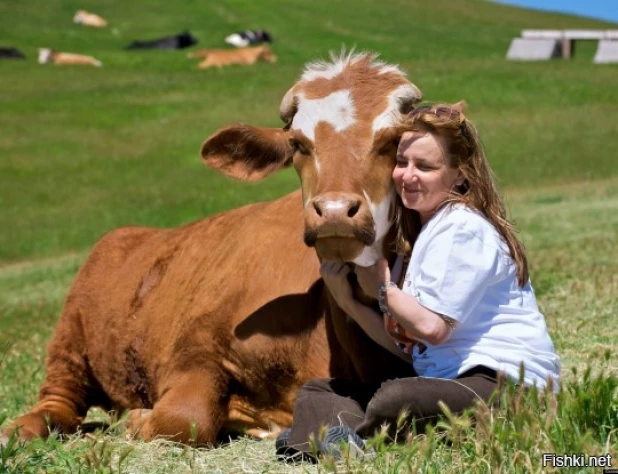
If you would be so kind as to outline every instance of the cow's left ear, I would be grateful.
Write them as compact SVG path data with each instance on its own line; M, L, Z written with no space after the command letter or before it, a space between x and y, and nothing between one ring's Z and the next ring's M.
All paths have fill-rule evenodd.
M218 131L207 139L202 146L201 153L206 165L230 177L245 181L256 181L264 178L272 173L290 165L292 161L293 150L290 145L288 131L277 128L259 128L242 124L227 127Z

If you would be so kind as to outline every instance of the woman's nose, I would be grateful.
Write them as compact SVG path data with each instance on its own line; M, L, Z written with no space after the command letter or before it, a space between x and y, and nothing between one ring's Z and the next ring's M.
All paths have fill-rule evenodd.
M403 180L406 182L414 182L418 180L418 177L416 173L416 169L412 166L408 166L405 171L403 176Z

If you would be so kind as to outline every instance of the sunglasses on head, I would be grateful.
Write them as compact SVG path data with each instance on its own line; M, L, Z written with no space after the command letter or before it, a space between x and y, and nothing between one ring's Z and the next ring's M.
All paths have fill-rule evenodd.
M459 119L461 116L461 112L450 107L446 106L440 106L436 107L429 105L425 105L418 107L410 112L410 115L414 116L423 113L431 113L435 115L440 118L453 119Z
M431 113L442 119L455 120L461 121L462 114L460 111L447 106L438 106L424 105L418 107L410 112L410 116L416 116L425 113ZM464 119L461 123L461 131L462 135L466 141L469 155L471 155L473 151L471 137L468 129L466 120Z

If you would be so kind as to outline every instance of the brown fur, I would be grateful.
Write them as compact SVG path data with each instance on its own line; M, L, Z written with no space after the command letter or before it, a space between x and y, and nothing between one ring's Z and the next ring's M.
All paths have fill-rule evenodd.
M80 9L76 13L73 19L75 23L80 24L87 26L98 27L107 27L107 21L99 15L85 11Z
M72 53L60 52L49 50L45 48L40 48L39 62L42 64L52 63L62 65L87 65L99 67L102 67L102 62L91 56ZM43 55L43 51L48 51L48 55Z
M213 49L201 50L189 53L187 57L194 58L203 58L203 61L198 64L199 68L204 69L215 66L220 67L235 64L251 65L261 60L271 62L276 62L277 58L268 45L262 45L258 46L226 50L227 49Z
M295 396L300 386L310 378L335 376L372 383L412 372L411 366L374 344L357 325L338 308L319 277L319 260L314 251L303 244L302 235L307 229L300 190L272 202L248 205L176 229L122 228L109 233L98 242L73 282L48 350L46 376L37 406L9 426L5 433L16 431L22 439L47 436L51 427L70 434L77 429L91 406L130 411L129 428L147 441L161 435L181 442L214 443L221 430L246 428L250 434L262 437L290 424ZM240 126L227 128L207 140L202 151L206 160L228 174L255 180L290 164L293 157L287 131ZM349 191L366 172L363 168L338 170L341 179L332 181L324 192ZM354 128L344 138L321 134L317 146L346 148L355 144ZM364 140L357 153L373 149ZM387 88L366 91L376 95L389 92ZM389 187L390 175L383 185Z

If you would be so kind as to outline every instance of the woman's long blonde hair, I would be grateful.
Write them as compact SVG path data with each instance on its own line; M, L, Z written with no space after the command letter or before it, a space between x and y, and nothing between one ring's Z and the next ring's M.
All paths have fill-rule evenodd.
M489 220L506 243L517 268L518 284L523 287L527 282L529 277L528 264L524 246L517 237L514 225L508 220L503 202L496 188L494 176L486 158L483 145L475 128L465 117L465 103L461 102L453 105L441 104L422 106L417 108L405 118L401 126L401 132L431 133L440 138L451 166L458 169L464 179L463 184L455 187L443 205L461 203L479 212ZM396 249L398 253L409 253L420 231L421 226L418 212L405 208L399 196L397 196L395 221L397 228Z

